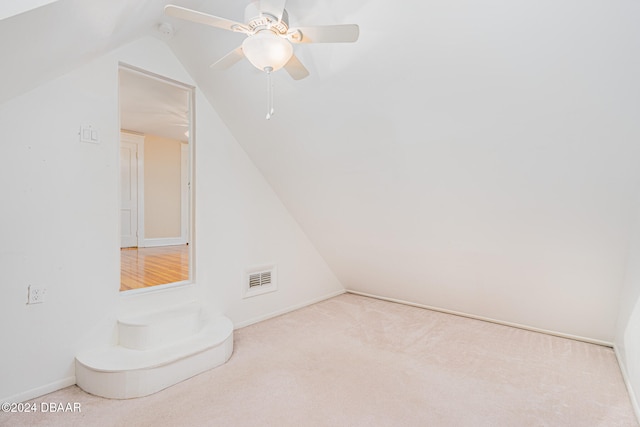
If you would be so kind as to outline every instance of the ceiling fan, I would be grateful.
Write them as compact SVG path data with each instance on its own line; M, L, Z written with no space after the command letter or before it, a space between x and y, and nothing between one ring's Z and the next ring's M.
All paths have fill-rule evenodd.
M167 15L173 17L207 25L247 35L241 46L237 48L210 66L214 69L227 69L245 57L257 68L269 74L283 67L293 79L298 80L308 76L309 72L294 54L292 44L350 42L357 41L359 34L359 25L351 24L319 26L289 27L288 14L285 8L286 0L257 0L250 3L245 10L245 24L223 18L173 5L167 5L164 10Z

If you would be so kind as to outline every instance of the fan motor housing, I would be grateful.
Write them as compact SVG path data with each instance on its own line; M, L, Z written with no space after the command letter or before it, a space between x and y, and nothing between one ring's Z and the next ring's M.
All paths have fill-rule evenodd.
M268 29L282 35L286 35L289 29L288 13L283 9L282 18L280 21L274 16L268 13L262 12L259 8L259 1L253 1L245 8L245 22L252 32L255 33L263 29Z

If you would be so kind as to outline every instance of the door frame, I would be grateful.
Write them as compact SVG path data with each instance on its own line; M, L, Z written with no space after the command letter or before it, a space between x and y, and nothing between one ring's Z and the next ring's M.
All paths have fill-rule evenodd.
M181 147L181 238L184 244L190 244L189 226L190 218L189 219L190 189L191 184L189 175L190 153L190 149L189 145L182 144Z
M196 239L195 232L196 224L195 201L195 189L197 180L195 178L195 155L196 145L195 141L196 117L196 87L192 85L170 78L160 74L119 61L118 70L126 70L141 74L145 76L174 86L188 93L188 113L189 117L188 130L188 151L180 153L187 159L186 184L186 202L187 214L182 217L189 220L186 225L186 236L189 249L188 253L189 279L179 282L163 284L144 288L120 291L120 295L133 295L173 288L178 286L191 285L196 282L196 268L195 253ZM141 206L138 213L140 225L144 226L144 199L142 199ZM144 233L139 233L139 246L144 243ZM119 112L118 131L122 131ZM138 193L139 201L144 195L144 191ZM139 168L138 173L144 173L144 166ZM138 161L145 158L139 156ZM127 133L131 135L136 133Z

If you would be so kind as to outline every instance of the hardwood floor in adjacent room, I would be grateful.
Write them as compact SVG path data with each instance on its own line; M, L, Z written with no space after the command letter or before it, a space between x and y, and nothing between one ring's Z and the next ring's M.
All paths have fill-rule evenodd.
M188 245L178 245L174 246L168 246L144 248L121 248L121 282L120 291L136 289L188 280L189 276L189 254Z

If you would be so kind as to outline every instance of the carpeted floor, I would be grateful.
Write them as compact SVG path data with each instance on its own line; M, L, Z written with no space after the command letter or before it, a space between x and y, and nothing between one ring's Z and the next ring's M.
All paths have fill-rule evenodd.
M345 294L300 310L235 331L235 349L229 363L148 397L121 401L104 399L89 395L74 386L34 400L37 406L44 402L81 404L81 413L0 414L0 426L484 426L638 426L612 349L604 347L354 295Z

